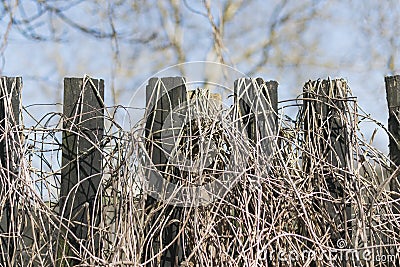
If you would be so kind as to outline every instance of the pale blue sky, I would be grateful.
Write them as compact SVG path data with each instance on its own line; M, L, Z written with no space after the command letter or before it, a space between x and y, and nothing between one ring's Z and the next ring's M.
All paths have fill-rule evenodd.
M254 77L277 80L279 84L279 99L283 100L296 97L301 93L303 84L309 79L342 77L348 80L354 96L357 96L361 106L376 119L387 125L387 111L384 87L384 76L389 73L387 62L389 55L388 41L394 33L389 26L386 33L374 28L379 20L373 9L375 5L360 1L354 1L349 4L345 1L303 1L310 4L315 3L316 16L306 25L307 29L299 36L289 40L297 23L277 28L277 35L281 37L278 50L272 48L269 52L272 58L260 70L256 71ZM27 40L14 27L11 31L4 55L5 63L1 74L9 76L22 76L24 80L23 105L29 105L36 103L53 103L61 101L62 93L62 76L81 76L85 74L104 79L107 88L111 87L111 75L113 60L112 43L108 40L99 40L74 30L58 21L53 23L59 27L59 32L66 32L66 41L57 43L48 41L42 42ZM213 59L209 52L213 45L211 27L207 18L188 9L182 0L180 3L182 28L180 32L174 28L171 20L161 23L155 2L149 1L149 8L144 8L141 14L127 14L123 21L115 20L115 26L122 31L129 33L132 38L148 37L153 30L159 34L159 43L132 44L121 39L119 44L120 54L120 71L115 78L115 86L122 92L117 104L128 105L132 95L146 79L165 67L178 63L175 54L168 49L162 52L153 52L154 46L161 45L167 31L163 27L178 35L187 61ZM246 73L254 67L262 56L262 50L256 52L244 60L239 59L246 50L269 36L269 24L273 17L283 17L302 4L290 0L278 15L274 13L282 1L260 1L245 4L226 27L224 32L225 62ZM65 12L67 15L83 24L106 30L110 30L110 24L106 17L98 14L108 9L107 0L97 5L89 4L93 1L85 1ZM216 23L225 1L212 1L212 10ZM388 140L382 131L378 134L376 145L386 152ZM135 107L144 107L144 92L139 92L131 105ZM206 12L202 4L195 1L187 1L187 5L200 13ZM41 108L32 108L37 116L57 107L49 105L48 110ZM7 16L0 21L0 33L6 30ZM292 65L290 56L303 58L299 64ZM124 16L124 5L114 11L120 17ZM387 17L396 17L396 10L387 9ZM111 104L111 90L106 90L106 103ZM28 4L35 1L26 1L28 12L34 12L34 5ZM293 12L295 21L297 15L301 21L302 12ZM374 127L365 127L367 137L372 131ZM367 34L360 29L371 28L371 33ZM46 33L47 28L43 26L37 31ZM167 1L159 1L160 5L168 6ZM369 50L371 46L377 49L378 53Z

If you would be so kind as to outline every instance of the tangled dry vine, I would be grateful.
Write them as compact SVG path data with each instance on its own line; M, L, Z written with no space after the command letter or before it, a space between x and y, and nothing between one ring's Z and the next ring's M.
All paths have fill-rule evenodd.
M95 209L89 209L89 203L80 207L87 216L84 240L74 231L79 223L75 218L61 213L59 202L62 169L61 156L62 147L61 132L69 131L83 139L87 137L84 129L79 129L79 125L67 128L63 126L68 118L59 113L50 113L37 120L36 127L25 128L18 117L9 116L14 108L5 83L1 84L2 95L1 104L4 111L1 127L1 149L6 155L1 163L0 211L1 225L0 243L1 261L4 266L183 266L362 266L394 266L400 254L399 218L397 194L389 184L396 183L400 169L387 155L371 145L371 140L366 140L359 126L368 122L388 133L387 129L360 109L345 80L311 81L305 84L303 96L296 99L281 101L279 110L273 109L267 83L259 80L239 81L237 86L253 86L263 99L261 113L249 115L253 105L236 104L225 108L209 108L211 94L203 90L189 94L200 116L187 118L173 131L174 142L169 142L163 149L167 156L162 166L143 165L147 157L154 163L152 147L160 147L168 138L158 139L149 122L151 112L127 132L113 116L119 107L106 108L106 127L101 139L92 144L92 149L100 151L103 158L100 186L94 201ZM177 191L186 186L199 186L224 178L228 168L233 179L223 191L205 205L171 205L178 192L172 191L168 198L160 200L149 193L148 182L149 169L174 184ZM202 171L185 168L194 161L203 166ZM292 119L286 114L293 109L298 110ZM96 210L98 215L90 217L89 210ZM26 117L31 107L24 107ZM196 197L211 198L209 194ZM194 113L185 111L183 116ZM241 151L242 158L235 149Z

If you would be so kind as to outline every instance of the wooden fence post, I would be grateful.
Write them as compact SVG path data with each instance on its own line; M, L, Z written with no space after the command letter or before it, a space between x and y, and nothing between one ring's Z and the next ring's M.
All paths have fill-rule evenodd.
M388 107L389 110L388 127L390 135L389 142L390 157L392 161L396 164L396 168L400 166L400 123L399 124L400 116L400 74L395 76L389 76L385 77L385 83L387 99ZM400 189L399 183L400 181L400 177L396 177L390 181L390 189L392 193L394 199L399 199ZM394 201L393 206L393 210L395 214L400 214L400 204Z
M60 212L67 230L66 237L68 244L63 244L63 254L72 257L81 257L84 252L80 247L80 241L95 255L100 255L100 243L99 232L93 228L99 225L101 217L101 190L100 183L102 176L102 164L101 141L103 137L104 125L104 81L87 77L83 78L64 78L64 104L63 109L64 121L60 199ZM79 264L81 259L73 259L71 264Z
M318 214L326 213L329 219L322 217L316 220L321 222L322 235L330 232L333 247L337 247L338 240L345 239L347 244L351 244L351 224L349 223L351 215L351 210L349 206L345 204L345 190L347 175L343 170L348 167L348 161L350 157L348 131L346 125L344 114L347 112L345 103L348 89L347 84L344 80L340 79L332 80L324 80L310 81L306 83L303 89L303 120L304 138L303 169L305 174L310 176L315 194L313 201ZM328 190L332 199L341 199L340 204L327 201L327 196L321 195ZM307 236L309 233L305 225L302 233ZM340 263L345 266L346 262Z
M272 153L272 139L276 138L278 125L277 121L278 97L277 93L278 83L275 81L269 81L265 82L262 78L253 79L247 78L242 78L235 81L234 90L236 104L238 107L239 113L249 138L255 144L260 143L259 146L263 151L265 153Z
M241 78L234 81L235 111L235 119L238 119L238 129L245 132L253 146L254 150L254 156L260 165L270 164L269 159L274 152L274 142L277 137L278 125L278 95L277 90L278 86L278 82L274 81L265 81L261 78L254 79L248 78ZM269 250L266 259L269 266L273 266L273 261ZM250 212L256 212L257 207L245 207ZM263 202L267 203L268 199L263 199ZM238 206L240 203L234 203L234 206ZM246 190L244 187L238 190ZM234 213L242 211L230 211ZM234 236L236 233L229 233Z
M394 76L389 76L385 77L385 83L387 100L389 115L388 121L389 139L389 146L390 158L395 165L395 169L400 167L400 122L400 75L396 75ZM389 184L391 195L394 201L392 204L392 211L395 216L399 216L400 212L400 175L392 179ZM392 244L390 248L390 255L396 255L396 244ZM400 233L400 229L396 228L395 227L394 231L398 236ZM388 243L392 243L385 236L385 240L389 241ZM396 256L396 262L399 263L399 260Z
M0 177L0 187L2 200L6 200L3 207L2 215L0 219L0 224L2 237L0 239L1 244L0 249L0 261L9 266L13 266L15 262L14 256L18 247L14 240L18 237L18 195L15 191L15 183L18 170L18 151L16 147L19 143L19 128L17 127L20 123L20 100L22 85L22 77L1 77L0 84L0 135L1 139L0 144L0 160L1 164Z
M168 120L172 120L171 112L187 100L186 91L185 78L181 77L166 77L164 78L151 78L146 88L146 101L149 111L146 124L146 137L148 141L146 147L153 163L162 175L166 172L167 157L163 151L163 143L166 136L161 133L164 124ZM183 250L182 247L182 238L178 238L174 244L170 245L178 233L181 226L180 220L182 213L182 207L168 206L163 212L164 216L158 213L153 214L152 222L164 223L159 221L161 217L177 221L164 228L161 235L162 244L157 243L153 237L154 233L150 235L149 232L152 225L149 225L146 230L146 238L144 245L143 262L147 261L154 257L159 251L161 247L169 246L161 256L153 259L146 266L179 266L182 259ZM148 195L146 203L146 209L148 214L152 213L151 210L157 206L157 200ZM156 186L162 187L164 185L160 184Z

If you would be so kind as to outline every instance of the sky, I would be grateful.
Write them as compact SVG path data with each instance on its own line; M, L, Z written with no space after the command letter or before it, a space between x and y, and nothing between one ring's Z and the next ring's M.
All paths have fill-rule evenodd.
M145 100L144 86L148 78L167 67L179 63L173 49L155 51L157 46L165 45L168 34L180 40L186 61L217 61L213 48L212 29L203 4L195 1L148 1L137 14L132 11L135 1L115 1L121 5L111 8L109 1L71 1L77 4L64 13L81 24L108 31L111 27L107 15L112 8L115 16L114 26L123 32L129 33L132 38L146 38L154 31L157 37L154 42L135 43L119 40L118 71L113 75L113 65L115 61L115 44L107 39L98 39L76 30L55 19L52 23L64 40L59 42L30 40L21 35L16 26L11 29L3 56L2 75L24 77L23 104L37 118L50 111L60 111L62 99L62 77L81 77L86 74L105 80L106 88L105 102L113 106L113 98L110 87L114 86L120 94L117 104L134 108L144 108ZM348 80L353 95L357 97L360 106L375 119L387 125L387 108L384 85L384 76L390 73L387 67L387 40L395 33L365 32L365 28L372 28L380 18L373 11L374 5L363 5L364 1L304 1L314 7L316 15L311 22L305 24L306 30L296 37L303 15L310 10L293 0L279 10L281 3L286 1L248 1L235 13L224 29L224 63L246 74L261 60L264 49L257 49L257 44L271 37L271 24L274 18L284 18L285 14L292 14L293 23L278 25L276 29L277 48L273 47L268 51L270 58L260 69L252 73L252 77L262 77L267 80L277 80L279 84L279 100L293 99L299 96L306 81L322 78L343 78ZM225 1L212 1L210 11L218 25ZM380 129L375 142L376 146L387 153L388 138ZM178 28L172 19L174 14L171 3L177 3L180 10L180 24ZM48 30L48 17L43 17L37 31L46 34ZM376 127L371 122L362 127L366 137L370 136ZM35 13L35 1L25 1L26 13ZM0 33L6 31L7 15L0 22ZM254 47L255 52L245 59L245 51ZM29 126L34 123L25 113L25 124ZM165 21L160 18L161 8L167 13ZM387 16L393 18L396 10L387 10ZM30 106L38 103L50 105L46 106ZM379 52L367 49L372 46ZM61 1L60 7L69 1ZM138 119L143 110L138 110Z

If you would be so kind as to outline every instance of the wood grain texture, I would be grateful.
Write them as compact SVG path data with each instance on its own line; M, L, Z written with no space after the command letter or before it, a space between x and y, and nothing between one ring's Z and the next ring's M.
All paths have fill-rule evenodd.
M83 241L89 248L92 241L92 249L94 253L99 253L99 240L88 240L89 231L92 231L91 227L98 225L101 215L100 203L101 201L101 188L100 183L102 176L102 156L100 144L103 137L104 127L104 80L86 78L64 78L64 100L63 113L64 113L61 179L60 200L60 210L62 217L66 219L64 223L73 222L70 226L77 238L69 236L68 240L79 252L79 240ZM97 235L90 235L96 239Z

